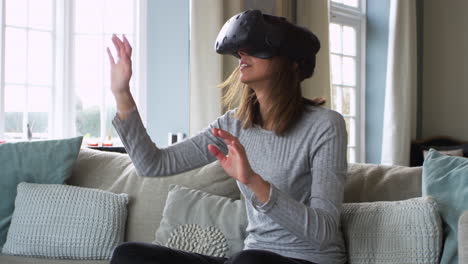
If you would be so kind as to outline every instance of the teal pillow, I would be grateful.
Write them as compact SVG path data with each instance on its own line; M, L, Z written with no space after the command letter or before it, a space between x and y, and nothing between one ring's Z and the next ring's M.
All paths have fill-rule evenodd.
M153 243L185 251L217 257L229 257L242 250L244 245L244 240L246 236L247 219L245 207L242 200L233 200L228 198L210 194L205 192L176 185L169 185L169 191L160 226L156 232L156 237Z
M82 137L76 137L76 138L30 142L6 143L0 144L0 163L1 169L0 192L0 252L5 242L14 207L14 202L17 191L17 185L21 182L61 184L70 176L73 165L78 155L81 145Z
M440 263L458 263L457 243L458 227L458 220L462 213L468 209L468 159L463 157L448 156L444 155L433 149L431 149L423 164L422 194L425 196L431 196L435 198L439 206L439 212L443 221L444 239L445 240Z
M2 254L47 258L74 259L101 260L110 258L115 247L123 241L127 214L128 194L116 194L103 190L57 184L35 184L22 182L18 186L18 192L15 202L15 207L6 242Z

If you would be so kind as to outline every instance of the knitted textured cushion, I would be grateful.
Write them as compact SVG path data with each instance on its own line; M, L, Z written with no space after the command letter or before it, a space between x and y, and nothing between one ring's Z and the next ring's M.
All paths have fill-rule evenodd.
M176 185L170 185L169 192L160 226L156 233L156 238L153 243L185 251L218 257L228 257L243 249L244 244L243 241L246 236L247 218L245 208L242 200L233 200L228 198L210 194L202 191L191 189Z
M101 190L55 184L34 184L22 182L18 186L18 190L11 224L2 253L12 255L19 255L35 257L76 259L110 259L113 249L123 241L127 212L128 194L116 194Z
M437 211L437 205L434 199L430 197L421 197L407 200L391 202L353 203L343 204L341 220L348 256L348 263L352 264L361 263L384 263L388 264L411 263L439 263L439 256L441 252L443 234L442 233L441 221Z

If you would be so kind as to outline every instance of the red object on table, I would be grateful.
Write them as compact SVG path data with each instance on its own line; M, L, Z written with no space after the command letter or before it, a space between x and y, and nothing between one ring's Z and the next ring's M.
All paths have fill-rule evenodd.
M98 146L98 143L87 143L88 146Z
M111 142L105 142L101 144L103 145L101 146L113 146L113 143Z
M6 141L4 140L0 140L0 145L2 143L6 143Z

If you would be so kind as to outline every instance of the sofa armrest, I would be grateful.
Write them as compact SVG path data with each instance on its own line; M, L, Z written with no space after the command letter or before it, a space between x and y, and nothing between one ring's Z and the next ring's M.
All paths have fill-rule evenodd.
M468 211L464 211L464 212L460 217L458 223L458 254L459 262L457 263L468 263Z

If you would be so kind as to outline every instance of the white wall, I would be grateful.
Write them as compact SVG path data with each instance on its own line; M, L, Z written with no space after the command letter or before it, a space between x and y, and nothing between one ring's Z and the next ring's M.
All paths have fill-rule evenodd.
M468 15L468 0L425 0L424 4L423 71L423 113L422 134L423 138L441 135L450 136L462 140L468 140Z

